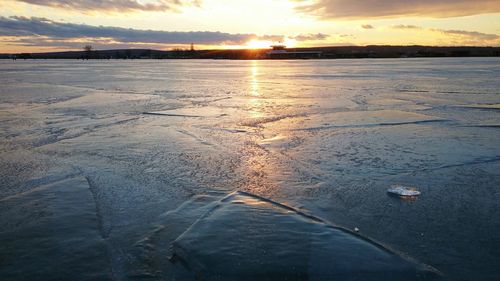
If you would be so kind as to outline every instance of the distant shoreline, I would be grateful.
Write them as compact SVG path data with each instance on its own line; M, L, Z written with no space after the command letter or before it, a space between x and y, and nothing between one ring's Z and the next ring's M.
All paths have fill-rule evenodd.
M111 50L75 51L32 53L0 54L0 59L93 59L103 60L114 59L221 59L240 60L269 59L342 59L369 58L408 58L431 57L500 57L500 47L453 47L415 46L390 46L377 45L373 46L346 46L303 48L289 48L286 53L277 56L269 55L269 49L231 49L209 50L177 50L167 51L147 49L119 49ZM306 53L316 53L314 57L308 57Z

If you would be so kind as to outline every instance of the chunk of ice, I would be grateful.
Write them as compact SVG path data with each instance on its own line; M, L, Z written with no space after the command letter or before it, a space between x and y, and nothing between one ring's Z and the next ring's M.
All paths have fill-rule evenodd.
M415 188L411 187L407 187L400 185L395 185L390 187L387 191L388 193L393 194L400 196L406 196L404 197L411 196L409 197L416 196L417 196L421 194L422 193Z

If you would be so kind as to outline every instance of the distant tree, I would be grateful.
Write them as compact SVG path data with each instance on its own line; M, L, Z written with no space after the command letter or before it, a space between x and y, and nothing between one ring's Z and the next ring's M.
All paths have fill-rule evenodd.
M92 53L93 47L90 45L85 45L83 48L83 49L85 53L86 58L89 59Z
M172 57L175 58L180 58L184 57L185 53L185 52L186 51L181 48L180 48L177 47L172 49Z
M132 51L129 49L128 48L125 52L125 55L127 59L132 59Z
M33 58L32 57L32 54L28 53L21 53L20 55L19 53L19 58L21 59L26 59L24 60L29 59Z
M152 57L152 51L150 50L145 50L142 52L141 53L139 57L142 58L146 58L151 59Z

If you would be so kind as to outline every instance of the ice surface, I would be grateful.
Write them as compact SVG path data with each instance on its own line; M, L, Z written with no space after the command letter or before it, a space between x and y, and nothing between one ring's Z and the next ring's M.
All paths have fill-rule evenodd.
M259 140L259 145L265 147L274 147L286 141L286 137L281 135L279 135L272 137L264 139L263 138L260 142Z
M500 104L471 104L467 105L463 105L462 107L467 108L477 109L494 110L500 110Z
M174 109L161 111L146 112L145 114L176 117L219 117L224 116L225 112L223 108L211 107L206 106L204 107L186 107L178 109Z
M2 259L0 270L1 280L71 280L77 275L79 279L96 280L104 280L111 277L106 245L99 228L99 218L96 214L96 204L89 188L87 180L83 177L77 176L45 185L16 196L0 199L0 255Z
M0 61L0 201L0 226L21 226L17 231L0 229L0 250L9 253L0 257L0 279L10 280L26 266L24 280L34 280L42 270L42 276L59 276L59 268L46 263L77 241L84 248L73 256L106 280L194 280L193 272L169 261L171 243L226 193L241 190L305 210L349 229L360 228L360 233L437 268L452 279L497 280L500 258L490 245L498 245L500 199L498 189L500 179L499 110L467 108L499 105L500 60L492 58L451 58L446 59L263 61L135 60L105 61L37 60ZM387 196L387 188L395 183L418 187L422 194L417 200L394 200ZM44 253L27 265L9 255L30 252ZM58 225L70 225L72 230L65 235L52 230ZM89 274L76 274L71 280L95 280ZM44 206L62 206L71 212L64 213ZM150 112L166 113L162 115L143 114ZM100 257L87 259L93 253Z
M315 217L308 215L289 207L247 193L237 192L224 198L204 215L174 242L173 247L174 258L181 258L194 273L202 280L354 280L438 280L438 275L422 266L411 262L386 249L381 246L343 229L330 225Z
M435 122L444 121L444 119L437 117L416 113L397 110L377 110L373 111L356 111L340 112L325 114L314 116L303 125L300 129L305 130L326 129L334 127L348 127L371 126L399 125L410 124L419 124L429 122ZM307 123L321 124L321 126L309 126Z

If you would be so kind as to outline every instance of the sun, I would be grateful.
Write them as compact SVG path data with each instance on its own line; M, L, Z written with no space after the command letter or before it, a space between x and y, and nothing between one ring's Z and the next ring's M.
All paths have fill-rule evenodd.
M245 47L251 49L265 49L269 48L274 45L284 45L287 47L295 47L296 43L296 40L288 38L286 38L283 42L279 42L267 40L259 40L255 39L247 42L244 46Z
M266 40L251 40L245 44L245 47L252 49L263 49L270 48L270 46L274 44L274 42Z

